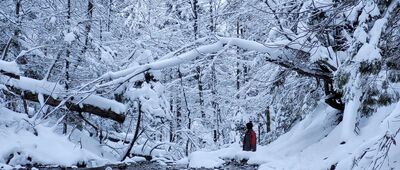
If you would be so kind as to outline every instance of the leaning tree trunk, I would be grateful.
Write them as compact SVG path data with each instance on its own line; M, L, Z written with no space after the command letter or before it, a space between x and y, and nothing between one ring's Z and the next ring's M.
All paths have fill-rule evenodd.
M140 125L142 112L141 107L141 103L139 99L138 101L138 117L135 131L134 136L128 148L122 157L121 161L123 161L128 157L130 153L132 148L133 148L135 142L137 141L139 134Z

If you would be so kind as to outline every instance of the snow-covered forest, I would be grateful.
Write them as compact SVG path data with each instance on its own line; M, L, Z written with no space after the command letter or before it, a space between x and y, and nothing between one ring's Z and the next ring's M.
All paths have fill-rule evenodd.
M96 167L128 165L134 167L142 162L149 162L161 167L173 166L187 168L226 168L229 163L236 162L235 168L247 168L300 170L400 169L400 108L400 0L78 0L0 0L0 169L43 167ZM257 137L257 148L255 152L241 151L247 123L251 121Z

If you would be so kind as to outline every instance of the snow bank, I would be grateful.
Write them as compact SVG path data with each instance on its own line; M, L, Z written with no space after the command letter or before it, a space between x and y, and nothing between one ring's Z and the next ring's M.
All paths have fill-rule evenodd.
M209 152L199 151L192 153L189 158L189 167L194 168L210 168L219 167L223 165L224 161L218 157L218 155L213 154L209 154Z
M255 163L264 162L259 169L270 169L273 167L277 169L328 169L332 166L336 166L336 169L342 170L353 169L370 169L373 165L370 163L374 160L372 156L364 157L357 164L357 160L364 152L370 148L372 149L387 132L387 127L388 123L393 129L400 128L400 123L393 120L384 119L391 114L393 119L395 112L400 112L400 102L395 110L393 106L378 109L378 113L368 119L365 119L360 127L360 135L356 135L346 136L348 140L342 141L344 121L335 127L332 123L335 113L328 108L324 111L314 113L315 118L310 119L313 115L310 116L298 124L288 133L282 136L266 147L261 147L255 156L249 158L249 163ZM400 147L392 147L388 161L383 169L390 169L390 167L399 167L400 151ZM400 139L398 135L396 140Z
M0 130L0 167L7 168L6 163L11 166L31 164L35 163L39 164L48 165L73 166L77 165L79 163L85 162L88 166L101 165L108 163L108 161L89 151L82 147L82 145L70 142L66 136L59 135L53 132L52 128L47 127L41 124L34 127L29 123L29 119L25 114L14 112L3 107L0 110ZM34 134L36 130L37 135Z
M185 158L179 161L180 164L189 164L190 169L191 168L215 168L222 167L222 165L226 162L224 161L229 161L233 159L237 160L248 159L256 154L256 152L252 152L242 151L242 150L241 146L237 143L235 143L228 147L219 150L213 151L196 151L190 154L188 158Z

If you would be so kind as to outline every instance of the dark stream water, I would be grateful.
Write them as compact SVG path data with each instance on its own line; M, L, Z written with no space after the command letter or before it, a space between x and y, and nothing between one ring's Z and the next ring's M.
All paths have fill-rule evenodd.
M222 167L216 168L190 168L186 166L188 165L179 165L173 164L161 165L155 162L150 162L135 164L130 165L126 166L106 166L99 169L109 170L113 169L126 170L178 170L182 169L193 170L216 170L214 169L221 170L233 170L237 169L250 170L254 170L258 169L258 165L241 164L234 161L233 162L229 162L225 163Z
M74 168L52 167L44 167L38 168L36 169L46 170L185 170L183 169L190 170L234 170L238 169L245 170L256 170L258 167L258 165L251 165L247 164L239 163L235 161L227 161L222 167L216 168L190 168L186 166L188 165L177 165L173 163L163 164L163 165L153 161L148 161L144 162L136 163L129 164L131 165L126 164L106 165L106 166L91 168ZM29 169L34 169L36 168L26 168Z
M113 169L128 170L178 170L182 169L193 170L216 170L214 169L221 170L233 170L237 169L248 170L254 170L258 169L258 165L251 165L243 163L239 163L235 161L227 161L222 167L216 168L190 168L186 165L177 165L172 163L165 165L160 165L159 163L155 162L144 162L136 164L133 164L125 166L108 166L102 167L102 169L109 170Z

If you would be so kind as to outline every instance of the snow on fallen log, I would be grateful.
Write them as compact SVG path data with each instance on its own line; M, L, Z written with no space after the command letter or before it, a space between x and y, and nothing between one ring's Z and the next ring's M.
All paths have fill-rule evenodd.
M14 62L9 62L1 60L0 61L0 74L6 75L10 77L17 78L18 78L21 72L19 69L18 65L17 63L13 61Z
M64 102L64 104L70 111L85 112L91 113L101 117L106 118L122 123L125 119L124 113L125 113L127 109L125 105L114 100L112 100L93 94L79 94L75 95L66 101L62 101L69 96L64 95L67 94L65 88L61 85L57 83L42 80L38 80L26 77L20 76L17 78L11 78L3 76L0 78L0 82L6 86L10 91L23 97L24 99L36 102L40 102L39 99L39 95L42 94L45 101L45 104L56 107Z

